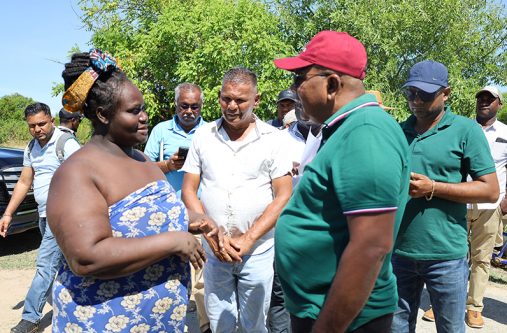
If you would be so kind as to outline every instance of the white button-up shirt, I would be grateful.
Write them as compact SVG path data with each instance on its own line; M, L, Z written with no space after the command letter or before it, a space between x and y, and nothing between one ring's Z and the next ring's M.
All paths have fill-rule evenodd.
M492 156L495 162L496 171L500 189L500 196L496 203L481 203L477 204L477 209L496 209L505 196L506 190L506 184L507 176L506 172L507 158L507 125L497 120L493 124L487 127L482 127L483 130L489 144ZM467 208L471 208L470 204Z
M281 131L257 119L255 128L241 141L231 141L223 127L222 118L203 126L196 131L186 160L182 170L189 173L201 175L201 194L200 199L206 212L219 226L223 226L232 237L237 236L247 231L263 213L266 208L274 199L274 195L271 181L289 173L292 168L292 163L284 149L285 140ZM249 254L260 254L273 246L274 229L260 238L252 248ZM205 243L206 252L212 252Z

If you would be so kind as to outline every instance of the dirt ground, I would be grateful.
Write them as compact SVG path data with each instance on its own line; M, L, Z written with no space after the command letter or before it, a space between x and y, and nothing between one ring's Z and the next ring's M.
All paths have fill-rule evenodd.
M23 307L23 301L34 274L35 270L4 270L0 269L0 287L2 291L0 299L0 333L10 332L10 328L17 324L21 318ZM43 318L40 324L40 332L47 333L51 333L51 323L52 309L50 305L46 304ZM199 328L196 313L192 312L187 314L187 333L199 333ZM189 306L189 308L195 309L195 307Z
M34 272L33 270L0 270L0 287L2 291L0 299L0 332L9 332L10 328L16 324L20 319L23 306L23 300L31 282ZM484 329L478 330L467 327L467 332L497 333L502 332L507 332L507 286L494 283L490 283L484 300L485 306L484 314L486 325ZM40 332L48 333L51 332L51 317L52 313L51 306L46 304ZM434 323L418 320L417 333L431 333L436 332ZM190 324L189 332L199 332L194 323L191 323L196 320L195 313L189 313ZM419 319L422 316L423 310L429 307L428 295L424 293L421 306Z

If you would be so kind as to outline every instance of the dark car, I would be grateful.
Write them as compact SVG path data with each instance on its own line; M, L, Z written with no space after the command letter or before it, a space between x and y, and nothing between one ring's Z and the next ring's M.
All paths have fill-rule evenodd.
M20 176L23 165L23 149L7 148L0 147L0 215L3 214L8 204L16 184ZM26 197L20 205L13 216L11 224L8 230L8 235L19 233L29 229L38 227L38 217L37 204L34 198L33 191L31 188Z

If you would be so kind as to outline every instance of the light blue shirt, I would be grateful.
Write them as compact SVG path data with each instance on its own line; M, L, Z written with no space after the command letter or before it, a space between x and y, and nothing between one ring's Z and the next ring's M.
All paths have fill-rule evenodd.
M38 205L39 217L46 217L46 205L50 182L56 170L61 164L55 151L57 139L65 132L55 128L52 136L48 143L42 148L36 139L30 152L28 144L26 148L25 147L23 165L25 167L31 167L34 171L33 187L34 191L34 197ZM64 149L64 158L65 160L81 147L75 139L70 139L65 142Z
M176 151L177 153L179 147L190 147L193 135L198 128L206 123L201 116L196 126L187 133L184 130L177 121L175 116L173 119L159 123L152 130L145 147L144 153L153 161L160 161L160 150L161 142L163 142L163 156L162 160L168 160ZM179 198L181 197L181 191L184 174L183 170L177 170L166 173L166 178L176 192Z

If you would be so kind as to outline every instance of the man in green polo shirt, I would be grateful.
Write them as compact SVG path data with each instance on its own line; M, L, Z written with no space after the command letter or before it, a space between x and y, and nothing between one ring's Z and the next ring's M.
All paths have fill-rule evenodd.
M499 187L488 143L480 126L470 119L453 114L445 104L449 97L451 90L448 84L448 71L443 64L429 60L415 64L410 70L408 79L402 88L412 114L401 126L408 141L411 163L410 199L407 204L398 236L392 261L397 280L398 291L400 299L393 323L393 332L415 332L416 320L423 285L426 284L434 311L437 332L465 333L465 310L468 270L466 258L467 252L467 236L466 203L495 202L499 195ZM467 174L474 180L467 183Z
M275 240L276 267L286 296L286 306L291 315L292 332L372 332L390 332L392 319L397 303L396 284L390 261L392 249L408 194L409 168L407 160L408 146L399 125L379 106L374 95L365 94L363 82L367 60L365 48L358 40L343 32L322 31L311 40L301 54L295 57L275 60L275 66L295 72L295 85L306 112L314 122L324 123L321 147L315 158L306 167L296 190L277 222Z

